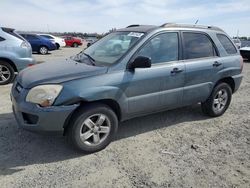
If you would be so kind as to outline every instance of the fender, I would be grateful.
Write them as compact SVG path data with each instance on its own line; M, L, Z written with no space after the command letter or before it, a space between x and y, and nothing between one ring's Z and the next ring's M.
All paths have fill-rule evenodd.
M121 114L126 115L128 112L128 101L126 96L123 91L119 88L114 86L97 86L99 87L83 88L78 88L69 95L70 91L66 88L60 96L65 96L65 94L69 96L67 97L60 97L56 100L54 105L58 106L61 105L67 105L76 104L82 102L93 102L103 100L112 100L118 103L119 106L121 111Z

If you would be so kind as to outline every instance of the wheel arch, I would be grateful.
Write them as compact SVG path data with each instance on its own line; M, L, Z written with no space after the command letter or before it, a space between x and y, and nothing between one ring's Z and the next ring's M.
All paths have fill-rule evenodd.
M231 77L227 77L223 78L217 81L218 82L214 85L216 86L220 83L224 83L223 82L228 84L231 88L232 89L232 93L234 93L235 89L235 82L233 78Z
M121 122L122 116L121 108L118 102L112 99L101 99L99 100L91 101L87 101L83 100L79 101L80 105L68 116L64 124L63 129L64 127L64 131L63 135L65 135L67 131L69 124L70 121L73 115L79 111L82 108L87 105L96 104L102 104L106 105L112 109L117 116L119 122L120 120Z
M7 58L0 57L0 61L3 61L9 63L13 68L15 72L18 72L17 68L14 62L11 60Z

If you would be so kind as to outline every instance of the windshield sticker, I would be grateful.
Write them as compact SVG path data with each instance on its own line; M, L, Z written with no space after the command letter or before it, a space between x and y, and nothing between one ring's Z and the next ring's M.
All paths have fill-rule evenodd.
M130 32L128 35L128 36L135 37L139 38L144 35L144 33L134 32Z

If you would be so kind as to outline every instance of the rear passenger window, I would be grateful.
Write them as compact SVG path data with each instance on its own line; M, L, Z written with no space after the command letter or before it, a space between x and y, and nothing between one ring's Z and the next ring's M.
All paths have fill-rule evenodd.
M224 48L228 54L233 54L237 53L237 51L235 47L231 41L226 35L222 34L217 34L217 37Z
M210 39L205 34L199 33L184 32L183 34L184 40L184 49L185 59L189 59L200 58L210 57L217 56L216 51Z
M27 38L30 40L34 40L38 39L36 36L32 35L27 35Z

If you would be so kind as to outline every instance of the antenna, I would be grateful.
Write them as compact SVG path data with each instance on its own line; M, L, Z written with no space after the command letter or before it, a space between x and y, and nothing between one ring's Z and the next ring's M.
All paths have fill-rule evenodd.
M195 23L196 26L199 21L199 19L197 19Z

